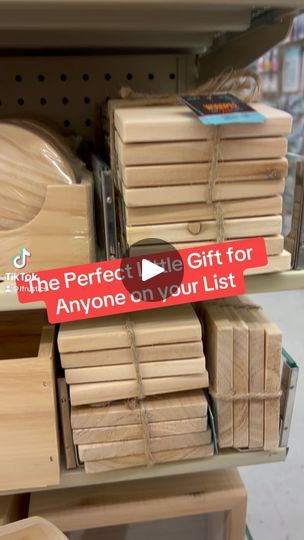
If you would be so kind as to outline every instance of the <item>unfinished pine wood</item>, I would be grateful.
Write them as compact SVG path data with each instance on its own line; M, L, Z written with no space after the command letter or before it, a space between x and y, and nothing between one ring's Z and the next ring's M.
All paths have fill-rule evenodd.
M85 462L85 472L90 473L105 472L116 469L125 469L125 468L142 466L146 465L146 455L133 455L131 456L126 456L104 460L96 461L91 461ZM189 447L184 449L166 450L168 451L155 452L153 456L155 463L163 463L208 457L213 456L213 446L211 444L203 446Z
M115 381L115 382L76 384L70 386L70 396L72 405L82 405L100 402L132 398L138 397L138 383L135 381ZM199 388L206 388L208 385L208 375L206 371L203 375L191 375L172 377L167 377L148 379L143 380L143 388L146 396L187 390L191 390Z
M136 256L140 255L170 251L170 248L165 244L160 244L154 245L135 245L130 247L130 256ZM284 245L284 237L281 235L277 235L264 238L266 247L267 255L274 255L279 254L283 251ZM198 248L202 246L207 246L212 244L212 242L201 242L194 242L178 243L170 244L177 250L190 248L191 247Z
M137 142L193 140L211 139L214 132L214 127L202 124L194 113L186 105L177 105L175 106L154 106L117 109L114 117L115 127L124 142L132 143ZM261 103L254 103L253 108L265 116L264 123L250 124L231 124L221 126L221 138L260 137L265 137L289 134L292 126L292 115Z
M19 124L2 121L0 125L0 178L1 188L0 211L0 230L15 229L32 220L39 212L43 205L48 185L70 184L77 180L70 162L58 144L49 136L48 132L40 133L21 123Z
M8 524L0 528L0 537L4 540L67 540L67 537L51 523L40 517L31 517L12 523Z
M63 368L75 368L95 366L114 365L118 365L133 362L132 352L130 348L112 349L108 349L92 351L85 351L66 353L60 353L61 364ZM186 358L194 358L203 357L203 348L201 340L196 342L174 343L161 345L145 346L137 348L139 363L167 360L176 360Z
M113 443L107 443L96 445L81 445L78 447L80 460L84 462L123 457L127 456L144 454L145 447L142 435L140 440L120 441ZM190 447L203 446L207 444L211 444L211 434L210 430L206 430L195 433L189 433L182 435L171 435L164 437L156 437L150 439L150 443L151 453L155 452L180 449Z
M115 145L119 161L125 166L136 165L154 165L158 164L207 162L211 161L213 150L213 145L212 141L192 141L172 142L144 143L124 144L116 132ZM265 138L257 138L221 140L220 145L220 161L254 160L273 159L285 157L287 150L287 139L281 137Z
M75 469L77 466L71 426L70 413L70 408L69 401L68 390L65 378L57 378L57 387L58 395L59 409L61 424L62 441L63 443L65 459L66 469Z
M8 359L2 358L0 362L0 402L1 406L0 425L1 438L0 451L0 491L10 490L27 489L49 485L55 485L59 483L59 465L57 427L57 415L55 399L56 392L55 388L53 356L54 327L46 326L41 329L41 323L37 322L40 333L39 346L36 356L13 358L11 355ZM14 321L11 329L17 336L20 328L23 333L27 325L27 319L22 312L9 313L9 318ZM1 313L0 318L0 342L7 340L5 318L7 313Z
M143 429L141 421L137 424L133 424L122 426L118 426L95 428L73 430L73 438L75 444L86 444L90 445L94 443L107 443L120 441L142 439L143 437ZM165 437L171 435L180 435L188 433L195 433L207 430L207 416L200 418L190 418L179 420L155 422L149 422L149 433L151 438L158 437Z
M176 204L167 206L145 207L131 208L125 207L126 224L130 226L146 225L199 221L215 219L217 212L215 205L203 203L191 203L187 204ZM252 199L225 201L221 202L221 211L224 219L244 217L243 218L282 214L282 197L278 195L272 197Z
M207 415L207 401L204 393L200 389L195 391L181 392L170 394L151 396L145 398L145 409L149 422L158 422L191 418L204 417ZM101 406L94 406L72 407L71 412L71 424L74 429L85 428L91 428L115 426L131 424L137 424L141 422L140 412L135 402L127 400L120 402L115 402Z
M173 200L176 204L193 203L206 203L208 199L208 188L207 184L172 186L165 186L150 188L127 189L122 183L121 190L126 207L132 208L171 205ZM239 182L232 182L229 184L215 182L213 192L213 201L220 201L244 199L252 199L276 196L283 194L285 187L285 179L277 179L279 180L249 181L245 183Z
M34 255L28 259L26 268L27 272L31 272L92 262L96 259L95 250L95 238L92 209L93 205L92 199L93 195L91 181L85 180L81 184L65 185L48 185L46 195L43 206L34 219L15 230L0 231L0 242L5 257L0 257L0 274L16 271L13 265L13 257L20 252L20 246L25 246Z
M254 316L264 330L265 342L265 358L264 392L277 393L280 391L280 375L282 351L282 333L275 323L274 323L267 318L262 310L254 310ZM263 405L264 409L264 450L276 449L279 445L280 408L280 400L279 397L272 400L265 400Z
M121 364L117 366L107 366L69 369L65 370L65 376L68 384L72 384L96 382L101 382L127 380L132 380L136 379L136 372L134 363L128 364ZM181 360L174 360L158 362L150 362L140 365L141 377L145 379L161 377L169 377L174 376L203 374L205 371L205 360L203 356L202 358L189 358Z
M124 482L107 483L107 489L103 489L98 485L51 491L47 491L43 493L32 492L29 515L40 515L48 519L62 530L75 530L88 529L127 523L149 521L158 519L206 513L227 512L226 521L227 532L226 540L243 540L246 520L246 492L242 481L237 469L227 469L225 470L166 477ZM235 514L232 520L229 516L231 512Z
M201 340L201 327L198 319L191 305L184 305L158 309L148 310L144 312L132 313L131 320L135 326L136 346L156 345ZM116 348L122 348L131 347L126 327L127 315L116 315L88 320L84 320L61 324L58 337L58 345L60 353Z
M199 306L206 329L205 335L206 357L206 363L210 379L210 385L214 391L218 393L229 394L233 392L233 328L229 319L229 315L226 308L202 302ZM214 399L216 413L218 440L219 448L233 447L233 403L228 401L222 401L218 399Z
M197 221L197 230L193 233L188 223L131 227L126 227L127 240L129 245L148 238L156 238L168 242L186 242L194 239L206 241L204 240L216 241L218 228L217 222L215 221ZM276 216L269 216L250 218L228 219L224 221L225 238L229 239L240 238L240 231L243 238L261 236L269 236L281 234L282 224L282 217L278 215Z
M127 188L134 188L173 185L190 184L200 184L207 183L210 175L210 163L197 163L137 166L130 166L126 167L118 162L119 172L124 184ZM217 178L219 182L243 182L253 180L272 180L286 177L288 170L288 162L286 158L280 158L276 159L237 161L231 162L227 161L218 163Z
M289 270L291 266L291 255L288 251L284 250L280 254L271 256L268 257L268 261L267 265L263 266L264 267L251 268L244 271L244 275L253 275L269 273L276 272L281 272Z

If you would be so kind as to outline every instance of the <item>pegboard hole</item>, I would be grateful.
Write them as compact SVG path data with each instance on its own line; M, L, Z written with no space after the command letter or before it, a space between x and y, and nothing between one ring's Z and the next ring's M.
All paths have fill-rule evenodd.
M85 72L82 76L82 78L84 81L88 81L89 79L89 75L86 73Z
M63 124L65 128L66 126L66 128L70 127L71 123L69 120L64 120Z
M89 96L85 96L84 98L84 102L85 104L89 104L91 101L90 97Z
M126 76L127 80L132 80L133 78L133 74L132 73L128 73Z
M24 99L22 98L18 98L17 102L19 106L23 106L24 104Z
M63 97L62 99L62 103L65 105L66 105L70 102L69 101L68 97Z
M172 80L176 79L175 78L175 74L174 73L170 73L169 78Z
M43 97L41 97L40 100L40 104L43 106L47 104L47 99Z
M60 76L60 80L63 82L65 82L67 79L67 75L64 73L63 72Z
M148 75L148 79L151 80L153 80L155 77L153 73L149 73Z
M92 125L92 121L89 119L88 118L85 122L86 127L90 127Z
M21 75L19 74L18 73L15 77L16 82L22 82L23 79Z
M108 81L111 80L111 74L110 73L106 73L105 75L105 79Z
M38 81L40 82L44 82L45 78L46 77L42 74L39 74L38 77Z

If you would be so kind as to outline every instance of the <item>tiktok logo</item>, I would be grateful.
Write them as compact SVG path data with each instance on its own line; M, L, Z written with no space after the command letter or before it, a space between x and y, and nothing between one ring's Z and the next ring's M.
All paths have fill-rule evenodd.
M24 269L27 263L27 259L31 256L31 252L30 252L24 247L23 247L20 254L18 254L14 257L12 262L14 267L17 269Z

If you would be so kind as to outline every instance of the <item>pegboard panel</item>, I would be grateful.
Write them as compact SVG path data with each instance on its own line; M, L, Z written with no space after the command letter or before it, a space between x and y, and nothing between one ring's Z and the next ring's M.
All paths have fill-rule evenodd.
M27 117L48 121L67 134L76 133L88 138L94 136L99 119L98 105L108 97L117 97L121 86L128 86L137 91L147 93L174 93L194 84L193 55L153 55L69 56L38 56L0 57L0 118Z

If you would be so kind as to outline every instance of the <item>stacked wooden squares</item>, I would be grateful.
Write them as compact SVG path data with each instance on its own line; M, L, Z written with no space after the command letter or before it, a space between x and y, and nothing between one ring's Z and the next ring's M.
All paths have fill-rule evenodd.
M266 317L262 309L253 303L246 297L234 297L214 302L200 303L198 308L205 325L205 343L207 367L210 378L210 391L215 407L219 447L224 448L228 447L272 450L278 448L279 443L280 392L281 348L282 337L280 329Z
M149 453L155 462L160 462L199 457L212 453L210 433L207 429L206 411L207 405L202 389L208 387L208 376L205 365L200 322L191 305L186 305L119 316L79 321L62 325L59 332L58 343L62 364L69 389L72 412L73 442L78 445L80 459L85 462L86 472L93 472L147 464L147 456L144 449L148 443ZM165 396L156 398L146 397L160 394Z
M128 247L139 241L144 245L148 239L155 239L153 243L157 249L157 239L174 244L176 248L241 238L259 236L265 237L269 261L268 266L254 271L260 273L287 269L290 265L290 255L283 250L282 223L282 196L287 168L285 156L287 149L286 135L291 131L291 115L261 104L254 104L254 108L266 116L263 124L233 124L216 127L203 125L186 106L157 106L121 107L116 103L114 107L115 151L115 173L117 185L122 195L123 226ZM130 250L131 255L138 254L136 246Z

